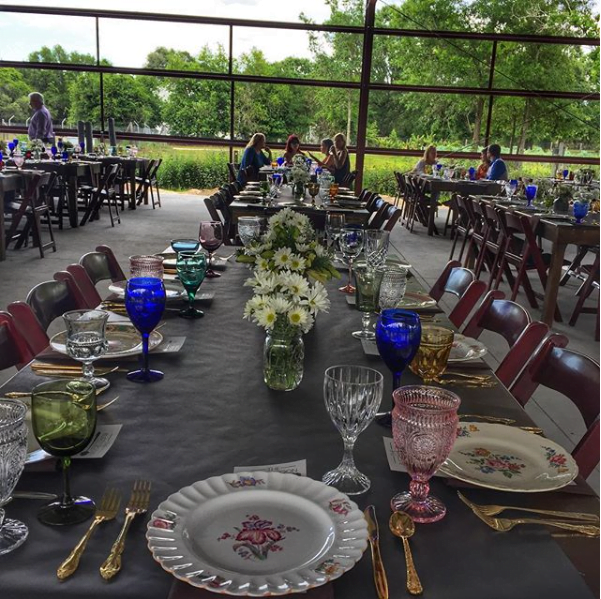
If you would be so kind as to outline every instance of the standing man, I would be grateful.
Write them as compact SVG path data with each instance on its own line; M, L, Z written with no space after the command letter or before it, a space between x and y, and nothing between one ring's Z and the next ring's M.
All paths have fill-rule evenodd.
M53 142L54 138L54 134L52 126L52 119L50 114L44 103L44 98L42 94L37 92L33 92L29 94L30 107L34 112L31 118L28 129L28 135L30 140L39 139L47 144Z
M486 178L489 180L501 181L509 179L506 165L500 156L501 152L501 147L497 144L491 144L487 149L487 156L490 163Z

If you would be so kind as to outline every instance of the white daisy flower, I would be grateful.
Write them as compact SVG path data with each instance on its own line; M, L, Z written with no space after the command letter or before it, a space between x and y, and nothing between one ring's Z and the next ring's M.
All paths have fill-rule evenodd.
M258 258L258 259L255 264L256 264L256 268L259 270L265 271L269 271L271 268L269 260L265 258Z
M325 288L321 283L317 282L312 286L307 295L307 299L300 302L307 307L312 314L322 311L327 312L330 307L330 302Z
M272 307L266 306L266 307L256 312L255 316L259 325L269 330L273 328L277 319L277 313Z
M287 248L281 248L276 251L273 257L274 262L276 267L283 268L289 268L292 255L291 249Z
M308 252L310 249L310 244L300 243L296 243L296 251L302 254Z
M272 297L269 303L270 307L274 309L278 314L284 314L290 309L291 305L290 301L282 295L277 295L279 296Z
M313 326L314 324L314 316L310 315L309 315L304 325L302 325L302 330L305 334L309 332Z
M292 271L303 271L306 267L306 260L302 257L298 255L294 254L291 257L289 267Z
M295 297L306 296L309 290L309 283L304 277L297 273L288 273L282 282L283 286Z
M288 319L289 323L293 325L302 327L308 323L310 316L307 310L300 306L297 306L288 311Z

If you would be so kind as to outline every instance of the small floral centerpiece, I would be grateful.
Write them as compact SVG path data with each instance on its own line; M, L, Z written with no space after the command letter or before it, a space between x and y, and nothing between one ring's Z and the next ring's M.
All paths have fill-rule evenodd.
M324 282L340 275L333 266L328 251L318 242L315 230L307 216L285 209L270 218L267 231L258 241L250 243L243 249L236 260L254 266L254 274L244 284L253 288L253 296L245 306L244 317L267 330L264 352L264 380L269 387L278 390L292 390L300 384L303 374L304 344L301 336L312 328L318 313L329 309L330 304Z
M31 151L35 159L39 159L41 154L45 149L43 141L39 139L34 139L30 141L28 149Z
M310 180L310 169L304 156L300 155L296 155L293 159L293 163L290 172L290 178L293 183L293 195L299 198L303 198L305 194L305 188Z

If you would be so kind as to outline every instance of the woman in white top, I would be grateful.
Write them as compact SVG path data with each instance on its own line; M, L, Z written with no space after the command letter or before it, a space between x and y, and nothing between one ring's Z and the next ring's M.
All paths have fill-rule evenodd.
M422 174L426 173L426 165L429 165L431 167L437 163L437 149L435 145L431 145L426 148L423 156L416 164L413 170L413 173L418 174ZM431 168L430 171L431 174Z

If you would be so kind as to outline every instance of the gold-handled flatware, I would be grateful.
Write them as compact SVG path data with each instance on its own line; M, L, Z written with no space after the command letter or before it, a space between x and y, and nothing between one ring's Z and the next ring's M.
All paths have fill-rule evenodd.
M533 513L560 518L588 521L598 523L600 520L599 515L586 513L548 510L512 506L496 505L492 504L488 505L477 504L468 499L459 491L457 491L459 498L473 510L477 510L485 516L495 516L507 510L519 511Z
M578 524L571 522L555 520L532 518L517 518L513 519L507 518L501 518L485 515L476 508L464 496L459 495L460 499L466 504L479 519L495 531L502 532L506 532L513 529L515 526L529 524L548 526L562 529L595 537L599 537L600 531L600 527L590 524Z
M471 380L480 380L487 381L493 379L492 375L487 374L487 375L470 374L459 372L446 370L443 376L449 376L464 377Z
M109 580L115 576L121 569L122 561L121 557L124 551L126 535L133 520L137 515L144 514L148 510L150 499L151 482L143 480L136 480L133 487L132 493L125 511L125 521L121 530L115 542L112 547L108 557L100 568L100 573L103 579Z
M370 543L374 581L376 588L378 599L389 599L388 586L386 574L379 547L379 528L374 505L370 505L363 511L368 525L368 538Z
M473 414L459 414L459 420L468 420L475 419L493 423L509 425L515 424L515 419L506 418L490 416Z
M469 388L491 388L497 385L496 381L492 380L472 379L462 379L456 378L452 379L448 378L440 378L436 380L436 382L443 385L448 385L463 386Z
M40 376L53 377L66 377L81 375L81 368L75 370L69 367L49 367L33 366L33 364L31 369L33 373ZM98 376L105 376L117 372L126 372L129 370L118 366L108 369L95 369L95 374Z
M102 498L100 507L96 511L93 521L87 531L70 554L57 569L57 576L60 580L64 580L73 574L77 569L88 542L97 526L103 522L114 519L118 512L121 498L120 494L115 488L109 488L105 492Z
M389 528L394 535L402 539L406 561L407 579L407 590L412 595L418 595L423 593L423 588L415 567L409 543L409 538L412 537L415 531L415 524L407 514L403 512L395 511L391 516L389 522Z

